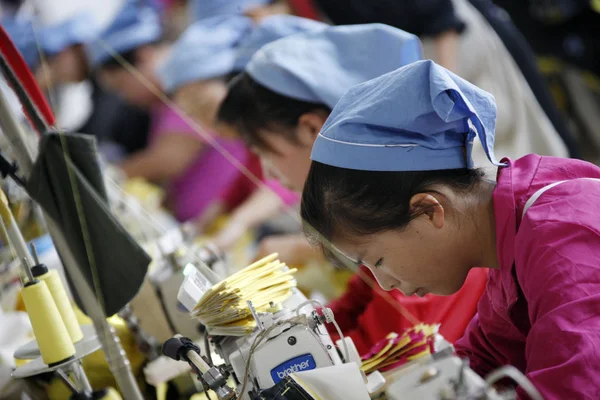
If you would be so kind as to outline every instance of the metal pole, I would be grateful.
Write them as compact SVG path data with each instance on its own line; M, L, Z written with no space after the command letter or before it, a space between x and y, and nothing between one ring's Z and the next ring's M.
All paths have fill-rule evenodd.
M23 130L21 125L12 112L8 101L4 92L0 89L0 127L5 135L8 137L14 149L16 155L19 160L19 166L21 175L28 176L31 172L33 165L34 156L27 144L26 134Z
M85 392L92 393L93 389L89 382L85 373L82 366L81 361L75 361L71 366L71 370L73 373L75 380L78 384L80 389Z
M93 322L108 363L124 398L128 400L144 400L131 369L130 364L122 347L120 341L107 321L103 311L98 303L93 291L89 285L78 265L62 232L57 224L48 214L44 213L49 232L56 247L61 256L62 260L86 311ZM33 167L33 155L27 145L26 137L19 123L11 111L4 93L0 89L0 126L13 145L22 176L26 178L30 175Z

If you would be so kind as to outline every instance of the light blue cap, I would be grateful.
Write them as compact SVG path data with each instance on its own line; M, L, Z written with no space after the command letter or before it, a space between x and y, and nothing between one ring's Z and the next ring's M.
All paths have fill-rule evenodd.
M298 34L279 40L265 46L255 54L246 68L246 72L258 83L279 94L302 101L323 104L333 108L342 95L354 85L377 77L422 58L422 51L419 39L415 36L399 29L383 24L366 24L330 27L323 30Z
M291 35L304 32L326 29L329 25L314 20L288 15L281 14L268 17L261 21L252 32L252 33L243 40L239 46L234 68L238 71L243 70L257 51L267 44Z
M71 46L79 44L85 44L95 39L99 31L97 23L91 14L87 13L81 13L66 20L58 24L44 27L39 33L40 44L44 51L49 55L53 55L57 54Z
M241 15L254 8L266 5L272 2L270 0L189 0L189 12L195 21L220 15Z
M139 6L135 0L126 0L124 5L110 25L100 33L96 41L95 41L88 46L88 53L91 65L95 67L107 61L112 58L112 53L107 50L106 47L117 53L125 53L147 44L153 43L161 38L162 30L158 14L151 8L147 6Z
M313 147L311 159L324 164L342 168L372 171L418 171L473 168L472 151L474 137L478 136L489 159L494 165L501 166L493 152L496 114L496 105L493 96L431 61L427 60L414 63L355 87L342 97L323 127Z
M33 69L39 64L40 56L38 46L36 42L36 36L33 25L35 21L29 17L24 17L6 16L1 19L2 28L3 27L23 57L28 66Z
M249 35L253 27L253 23L250 18L243 16L218 16L200 21L190 26L175 43L167 59L157 68L157 74L163 88L167 92L172 92L179 87L188 83L205 80L227 75L233 71L238 44L245 36Z

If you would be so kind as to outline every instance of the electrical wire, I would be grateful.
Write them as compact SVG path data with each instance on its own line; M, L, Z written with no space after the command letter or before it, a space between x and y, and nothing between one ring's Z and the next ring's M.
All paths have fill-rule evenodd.
M344 349L345 357L345 364L350 362L349 350L346 343L345 338L335 318L333 311L329 308L324 306L319 300L309 299L298 306L295 310L297 316L299 316L300 310L307 305L316 305L321 308L323 315L325 318L325 322L333 324L337 331L340 337L341 342Z
M485 378L486 387L485 388L486 392L492 390L492 386L499 381L505 378L509 378L516 382L521 388L530 398L532 400L543 400L542 396L529 379L521 372L513 366L504 366L494 371Z
M290 324L290 328L296 325L306 324L306 316L297 316L287 320L277 322L275 324L259 333L254 340L249 350L248 354L248 358L246 362L244 374L244 378L238 395L238 399L242 399L246 387L248 382L250 366L250 363L255 350L268 336L274 329L279 327L285 324Z

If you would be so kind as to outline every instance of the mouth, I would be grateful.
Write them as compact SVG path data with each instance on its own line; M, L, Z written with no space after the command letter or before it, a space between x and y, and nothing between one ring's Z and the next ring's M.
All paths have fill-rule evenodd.
M408 296L411 296L416 295L416 296L421 298L427 295L428 293L424 288L420 287L419 287Z

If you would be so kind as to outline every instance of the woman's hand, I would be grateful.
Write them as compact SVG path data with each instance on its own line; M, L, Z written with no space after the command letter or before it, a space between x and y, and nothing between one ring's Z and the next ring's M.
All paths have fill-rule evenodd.
M225 252L229 250L247 233L249 228L244 224L233 221L233 222L227 224L225 228L220 231L215 237L212 242L222 251Z
M158 184L167 182L182 175L197 160L205 145L199 137L187 134L166 133L161 136L149 147L132 155L121 163L120 166L124 173L130 178L139 177Z

